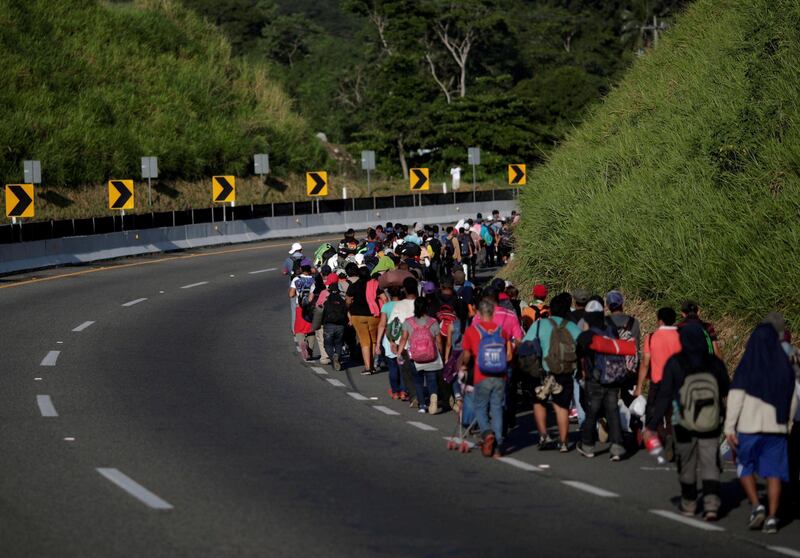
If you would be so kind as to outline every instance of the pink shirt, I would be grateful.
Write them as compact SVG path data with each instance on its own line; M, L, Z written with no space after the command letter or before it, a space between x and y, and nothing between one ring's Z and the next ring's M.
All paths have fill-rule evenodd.
M518 341L522 340L524 335L518 319L516 313L502 306L496 306L493 316L493 321L496 325L501 327L506 335L508 339L515 339Z

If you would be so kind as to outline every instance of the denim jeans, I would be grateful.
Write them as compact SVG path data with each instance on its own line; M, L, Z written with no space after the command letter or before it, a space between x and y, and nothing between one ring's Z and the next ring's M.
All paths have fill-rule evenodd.
M294 331L296 318L297 298L293 296L290 300L291 323L291 329L293 335Z
M400 366L397 361L397 358L393 358L386 356L386 362L388 367L390 387L394 393L407 391L400 369Z
M442 373L442 369L430 371L418 371L414 365L413 370L413 378L418 402L420 408L426 408L427 395L438 394L438 375Z
M585 418L585 411L581 402L581 388L576 376L573 380L574 385L573 390L573 403L577 411L578 415L578 421L580 428L584 424Z
M335 355L341 358L344 338L344 334L345 326L331 323L323 324L325 351L329 359L333 359Z
M620 388L607 386L589 379L586 383L588 406L582 429L582 445L585 450L593 451L596 440L596 426L598 413L602 407L604 411L608 427L609 440L611 444L610 451L612 455L624 455L623 437L621 427L618 403L620 395Z
M506 389L506 380L502 377L491 377L485 379L475 386L474 391L474 399L475 413L480 431L483 433L490 430L494 433L498 447L503 442L503 411Z

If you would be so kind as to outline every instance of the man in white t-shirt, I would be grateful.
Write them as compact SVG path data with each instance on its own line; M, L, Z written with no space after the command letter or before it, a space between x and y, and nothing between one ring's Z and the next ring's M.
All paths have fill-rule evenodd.
M452 189L457 191L460 187L461 167L455 167L450 169L450 173L452 178Z

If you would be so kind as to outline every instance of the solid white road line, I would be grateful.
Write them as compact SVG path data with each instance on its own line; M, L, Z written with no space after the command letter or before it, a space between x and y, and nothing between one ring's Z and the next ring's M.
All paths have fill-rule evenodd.
M263 269L249 272L250 275L252 275L270 272L274 271L278 268L270 268L266 269Z
M354 399L360 401L365 401L369 400L369 398L359 393L355 392L348 392L348 395Z
M498 460L502 462L520 469L531 472L541 472L540 468L511 457L499 457Z
M91 326L96 322L94 321L86 321L73 329L72 331L75 332L81 332Z
M437 428L422 422L411 421L407 421L407 423L421 430L426 431L435 431L439 430Z
M206 285L210 282L206 281L202 281L204 282L199 282L182 286L181 289L189 289L200 286Z
M37 402L40 412L43 417L58 417L58 414L55 408L49 395L37 395Z
M345 387L345 384L340 381L340 380L333 378L328 378L325 380L335 387Z
M601 488L585 483L578 481L562 481L562 484L575 488L600 497L609 498L617 498L619 495Z
M320 367L311 367L314 372L320 375L328 375L328 372L324 369Z
M378 410L378 411L387 415L394 416L401 414L387 407L383 406L373 406L374 409Z
M61 351L49 351L43 359L40 364L40 366L56 366L57 360L59 356Z
M128 302L121 305L124 307L130 307L145 301L149 299L146 298L140 298Z
M779 546L767 546L766 548L771 551L795 558L800 558L800 551L791 548Z
M714 524L680 515L681 514L672 511L652 509L650 513L690 526L703 530L710 531L724 531L724 528Z
M155 509L172 509L173 506L133 480L125 474L114 468L97 468L98 473L149 507Z

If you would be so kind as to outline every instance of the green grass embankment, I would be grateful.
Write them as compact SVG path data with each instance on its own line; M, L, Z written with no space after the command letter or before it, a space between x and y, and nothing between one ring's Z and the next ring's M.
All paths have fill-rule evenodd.
M613 287L653 304L676 303L687 297L697 299L710 317L739 319L750 325L774 308L784 312L795 327L800 326L800 300L797 282L800 277L800 87L800 4L789 0L700 0L683 15L658 48L637 62L625 80L544 165L533 172L520 203L523 215L513 276L521 283L544 281L556 287L587 286L601 293Z

